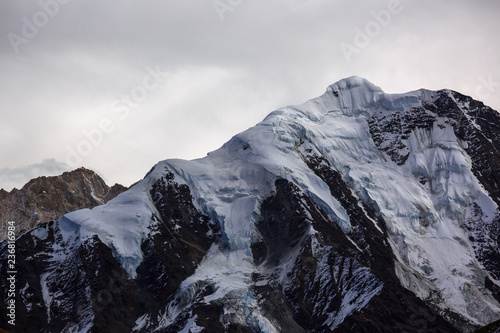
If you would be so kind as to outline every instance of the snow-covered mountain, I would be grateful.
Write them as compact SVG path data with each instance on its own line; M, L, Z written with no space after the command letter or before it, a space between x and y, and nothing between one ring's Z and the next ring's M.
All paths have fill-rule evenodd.
M387 94L363 78L351 77L329 86L324 94L301 105L287 107L271 112L261 123L235 136L221 148L196 161L168 160L158 163L140 182L103 206L77 211L18 235L16 245L18 290L16 327L1 325L13 332L393 332L470 332L500 318L500 114L474 99L449 90L431 91L425 89L402 94ZM1 269L5 270L7 243L0 247ZM7 288L5 278L0 283L4 292Z

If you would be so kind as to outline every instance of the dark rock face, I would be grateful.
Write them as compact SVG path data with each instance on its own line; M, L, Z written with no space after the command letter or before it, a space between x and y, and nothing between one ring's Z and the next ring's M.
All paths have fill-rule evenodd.
M279 264L283 257L299 244L305 238L310 226L310 222L305 215L306 206L303 203L304 197L298 198L292 194L298 192L294 186L283 179L276 181L277 194L273 197L269 198L263 203L261 208L262 220L256 224L257 228L263 239L263 243L258 243L254 244L254 259L258 265L265 261L267 266L275 266Z
M107 186L103 179L93 171L81 168L70 172L66 172L59 176L49 177L41 177L31 180L20 190L14 189L10 193L0 189L0 241L6 239L6 223L14 220L17 232L30 229L38 223L54 220L69 212L84 208L91 208L105 203L127 189L123 185L116 184L111 187Z
M404 164L409 156L409 151L404 141L408 139L411 132L417 128L431 128L436 118L432 115L427 113L425 109L420 107L416 107L409 110L405 110L391 114L390 116L375 112L369 122L370 130L373 140L379 149L386 152L398 165Z
M189 188L185 185L175 184L168 175L154 184L151 194L160 216L155 216L152 225L152 236L143 243L144 260L137 270L137 279L131 279L113 255L112 251L97 236L82 242L76 231L80 227L64 219L41 224L33 231L24 233L17 238L16 246L17 287L20 291L16 297L17 312L15 328L2 323L0 327L16 332L46 332L79 331L91 326L91 332L130 332L135 325L135 320L146 312L158 313L168 300L172 300L179 284L188 276L192 274L210 246L219 236L218 226L209 222L207 217L194 208ZM7 242L3 242L0 249L1 270L6 271ZM7 298L7 281L3 278L0 282L2 300ZM221 311L217 309L200 309L200 317L205 312ZM1 313L7 313L6 305L1 302ZM205 314L205 318L213 318L210 314ZM174 328L166 330L174 333Z
M144 307L134 282L129 280L126 274L112 254L110 249L96 238L82 243L77 235L65 236L68 229L76 226L52 221L40 225L36 234L26 233L19 237L16 243L17 286L19 291L16 296L17 311L15 327L7 327L13 332L60 332L66 330L82 330L88 325L94 324L95 332L121 332L130 330L134 323L133 315L138 316ZM3 279L0 283L2 290L2 298L6 298L6 283ZM0 256L4 257L7 243L3 242L0 251ZM6 311L5 304L2 303L2 312ZM2 270L6 269L2 261ZM49 293L54 296L47 299Z
M208 217L197 211L193 204L190 191L188 185L179 185L173 181L173 174L167 171L167 175L152 186L151 198L161 216L154 216L151 226L152 234L142 245L145 258L137 270L138 276L137 280L140 285L146 287L144 291L159 305L164 303L175 294L181 282L194 273L196 268L212 244L218 240L220 236L219 226L211 221Z
M500 320L498 320L476 331L476 333L496 333L500 332Z
M9 192L5 191L4 189L0 189L0 201L4 199L7 195L8 197Z

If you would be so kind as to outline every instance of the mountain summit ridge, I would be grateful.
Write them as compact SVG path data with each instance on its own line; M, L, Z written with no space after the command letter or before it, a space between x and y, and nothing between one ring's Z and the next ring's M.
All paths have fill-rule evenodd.
M500 182L493 161L500 160L500 115L480 102L450 90L431 91L422 89L403 94L387 94L364 78L350 77L329 86L324 94L301 105L279 108L253 127L237 135L206 157L190 161L171 159L160 162L137 184L103 206L73 212L19 237L18 241L53 257L40 259L39 272L33 272L26 281L40 305L26 305L26 318L38 317L47 329L107 330L118 322L123 330L136 332L219 331L255 331L270 332L389 331L469 332L500 317L500 213ZM83 273L67 277L64 285L83 290L76 296L59 292L62 282L55 279L58 267L78 267ZM79 304L79 308L62 309L60 303ZM40 312L66 318L44 319ZM25 255L37 257L27 247ZM106 281L122 287L111 289ZM102 294L111 295L104 302Z
M119 183L109 187L100 176L93 171L82 167L56 176L34 178L28 182L20 189L14 189L8 192L0 188L0 241L6 239L7 231L7 223L10 221L14 222L18 231L32 229L36 224L60 218L66 213L83 208L90 208L105 203L127 189Z

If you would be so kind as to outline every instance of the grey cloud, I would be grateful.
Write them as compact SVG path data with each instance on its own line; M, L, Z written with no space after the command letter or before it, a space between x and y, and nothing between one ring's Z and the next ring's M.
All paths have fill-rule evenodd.
M44 159L42 162L30 165L22 166L14 168L7 167L7 168L0 169L0 183L3 189L9 191L15 187L20 187L19 184L23 184L34 178L41 176L49 176L58 175L70 169L66 164L59 162L54 159Z
M352 74L365 77L388 92L401 92L425 87L431 89L451 88L473 96L479 91L488 105L500 109L500 77L499 38L500 22L497 18L500 7L497 1L472 2L463 0L423 1L400 0L403 11L392 16L389 23L347 62L339 45L343 42L353 44L357 28L364 30L367 24L375 20L373 13L388 9L389 0L363 1L243 0L221 20L211 0L121 1L115 0L96 2L73 0L59 7L59 11L27 44L19 45L19 53L15 53L7 38L8 32L21 33L23 16L30 20L41 8L38 1L0 1L0 141L0 168L16 167L27 161L34 164L48 156L65 162L68 146L73 148L84 140L83 131L96 128L102 119L111 119L116 127L81 162L87 167L100 170L109 181L130 184L142 177L156 161L172 157L195 158L217 148L234 134L253 125L277 107L300 103L323 93L327 85ZM147 66L160 68L168 74L166 81L130 112L128 119L121 120L111 110L111 103L142 83ZM499 86L486 91L481 85L490 76ZM43 0L47 3L60 0Z

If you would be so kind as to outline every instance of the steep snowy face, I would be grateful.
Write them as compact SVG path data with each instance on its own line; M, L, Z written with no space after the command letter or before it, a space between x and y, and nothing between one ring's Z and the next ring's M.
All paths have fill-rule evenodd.
M95 234L104 243L112 249L115 256L120 262L123 267L131 277L136 277L136 269L142 261L143 256L141 248L142 242L148 232L148 227L153 215L156 210L142 182L134 187L106 205L100 206L93 209L85 209L66 214L64 218L79 226L79 233L85 239L92 238Z
M322 156L339 172L358 198L377 213L383 223L376 227L387 230L390 243L398 259L396 269L403 285L444 310L462 315L473 324L484 324L500 316L500 306L483 282L487 279L498 285L498 276L484 267L485 261L478 258L476 243L468 225L480 215L481 223L488 230L494 230L498 224L498 206L473 172L474 163L467 151L474 143L456 137L461 129L455 118L471 119L465 126L477 127L469 109L457 101L459 95L450 91L434 92L423 90L402 94L387 94L364 79L353 77L330 86L324 95L299 106L286 107L273 112L256 126L236 136L220 149L197 161L169 161L163 162L189 185L196 195L199 208L221 224L229 248L228 265L237 267L238 275L242 270L253 271L252 258L248 248L254 238L258 238L254 225L260 218L259 203L274 191L274 180L284 178L295 184L349 236L353 225L343 205L332 196L326 183L311 171L304 159L306 155ZM443 108L443 103L456 106L450 111ZM491 256L499 252L490 248Z
M461 131L480 130L472 114L481 112L486 107L476 104L475 109L470 108L471 100L450 91L433 92L422 90L404 94L387 95L363 79L349 78L329 87L326 94L297 107L284 108L273 113L256 127L268 125L275 130L274 145L291 155L303 149L315 151L330 162L360 199L375 210L382 219L389 234L389 240L399 261L397 265L398 273L403 284L422 298L430 300L444 310L462 314L472 322L480 324L491 321L499 316L499 305L484 285L485 278L499 282L494 270L485 270L489 260L479 260L474 239L466 225L480 219L485 231L491 231L493 240L484 242L498 245L498 206L493 193L488 193L478 179L479 173L472 170L481 162L474 162L468 152L480 149L464 137L458 138ZM308 182L302 177L308 171L287 163L290 172L285 176L301 186L307 192L317 193L321 185ZM349 223L328 200L322 200L345 232L349 233ZM492 118L500 125L498 114L490 108ZM490 250L490 258L498 258L498 250ZM431 281L432 288L424 287L422 281ZM468 123L459 123L457 119L467 119ZM489 136L488 141L497 140L494 136ZM255 145L261 150L264 145Z

